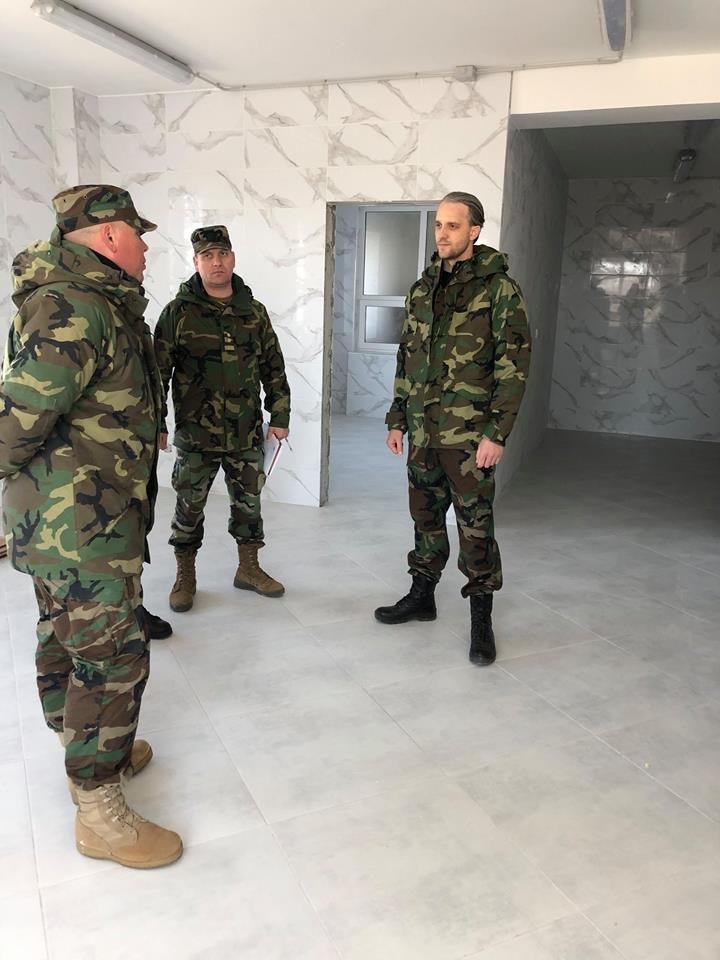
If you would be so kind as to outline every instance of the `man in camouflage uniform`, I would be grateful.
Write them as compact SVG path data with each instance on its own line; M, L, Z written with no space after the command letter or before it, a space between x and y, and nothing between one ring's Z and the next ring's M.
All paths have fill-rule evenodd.
M407 296L405 321L398 353L393 402L386 418L389 450L401 455L405 432L409 439L408 466L410 511L415 525L415 545L408 557L412 586L409 593L392 606L378 608L374 614L381 623L436 619L434 590L450 554L445 517L451 501L456 513L460 546L459 567L468 580L461 593L471 600L471 631L470 660L480 665L492 664L497 656L491 618L493 592L502 587L501 561L493 526L494 473L521 403L529 368L530 340L525 308L518 284L507 275L507 257L487 245L474 246L484 222L484 211L476 196L456 191L445 196L437 210L435 231L437 254Z
M271 416L267 435L282 440L289 434L290 394L281 351L266 310L234 270L235 258L226 226L198 227L191 235L196 273L180 286L176 297L163 310L155 331L155 351L166 397L171 380L175 422L174 442L177 452L172 481L177 497L170 542L175 552L178 573L169 598L171 608L179 613L191 609L196 588L195 557L203 541L204 507L218 469L222 466L230 499L229 533L237 541L239 561L233 585L269 597L281 597L285 587L259 567L258 550L264 545L260 495L264 483L262 419L260 389L264 388L264 406ZM162 425L161 448L167 445L166 427Z
M179 835L145 820L127 806L120 777L138 772L153 756L148 744L135 738L141 699L148 675L149 653L141 596L140 578L153 511L161 394L150 331L142 318L147 305L141 285L147 247L140 235L156 226L139 216L128 192L109 185L86 185L59 192L53 201L57 224L49 242L35 243L13 261L15 315L9 335L0 395L0 476L4 476L4 515L11 563L32 577L40 614L36 660L38 689L47 724L61 737L73 801L78 805L75 830L77 850L88 856L143 868L165 865L182 855Z

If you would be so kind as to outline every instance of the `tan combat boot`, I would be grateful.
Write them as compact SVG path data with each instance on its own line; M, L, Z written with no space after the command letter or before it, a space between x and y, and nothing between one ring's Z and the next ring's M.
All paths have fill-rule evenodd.
M153 754L152 748L148 742L143 740L135 740L132 748L130 762L123 772L123 779L127 780L138 774L142 770L146 767L152 758ZM78 799L77 797L78 789L72 780L68 776L67 781L72 802L78 807ZM64 749L65 745L64 733L59 732L58 737Z
M259 566L258 557L259 543L243 543L238 545L239 564L234 579L234 586L239 589L252 590L264 596L276 598L284 595L285 589L283 585L271 577Z
M78 790L79 805L75 825L76 847L80 853L91 858L111 860L127 867L149 869L166 865L176 861L183 852L182 841L178 834L144 819L127 805L121 784L112 782L90 790Z
M177 565L177 576L169 596L169 605L174 612L185 612L191 609L193 605L193 598L196 592L196 581L195 560L197 551L191 550L176 550L175 554Z

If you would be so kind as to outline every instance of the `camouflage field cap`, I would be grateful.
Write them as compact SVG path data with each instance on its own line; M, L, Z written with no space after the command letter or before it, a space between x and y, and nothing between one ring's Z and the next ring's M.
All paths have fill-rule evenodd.
M210 226L197 228L191 233L191 241L194 254L198 254L215 247L231 250L232 246L227 228L223 225L214 225Z
M157 230L157 225L139 215L128 191L116 186L105 184L77 185L62 191L55 196L52 201L58 227L63 234L84 227L109 222L124 221L141 233Z

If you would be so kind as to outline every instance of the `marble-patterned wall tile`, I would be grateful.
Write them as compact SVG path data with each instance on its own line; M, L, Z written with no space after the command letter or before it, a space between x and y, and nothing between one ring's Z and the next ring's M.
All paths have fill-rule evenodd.
M52 110L48 89L0 73L0 175L5 205L5 224L4 237L11 252L10 259L21 249L35 240L47 237L52 227L53 219L50 200L56 192L54 151L52 141Z
M277 126L248 130L246 134L245 145L245 167L250 168L277 168L298 167L303 168L323 166L327 165L328 145L327 127L321 126Z
M78 160L78 183L91 183L100 181L102 160L99 109L98 98L80 91L74 91L74 107L76 140Z
M323 124L327 122L328 114L328 87L325 83L303 87L298 87L280 90L272 89L247 91L244 96L245 125L248 129L284 126Z
M205 90L179 93L169 93L165 95L165 122L168 135L185 133L200 137L219 131L242 131L244 127L243 96L240 92Z
M550 423L558 427L687 439L720 440L720 316L715 307L720 295L720 278L712 276L713 237L720 214L720 180L690 180L680 185L656 177L634 180L573 182L561 289Z
M510 74L499 74L479 78L470 82L459 82L447 77L372 81L331 85L329 101L329 122L354 123L378 120L389 121L411 121L426 118L458 118L482 116L498 109L506 115L509 111Z
M417 167L409 164L394 165L380 165L329 167L327 179L327 201L356 203L379 202L389 202L403 200L415 200L417 196Z
M331 166L380 164L387 165L394 165L413 162L418 146L418 125L413 123L357 123L329 127L329 150L328 161Z
M244 194L260 208L274 208L307 207L318 201L325 201L327 192L327 168L323 166L308 168L291 167L285 168L255 168L244 170Z
M52 126L52 140L54 163L54 177L58 190L75 185L79 183L77 140L75 117L74 91L70 88L56 88L50 91Z
M348 416L357 416L383 419L389 408L392 398L393 381L396 364L395 354L380 354L360 352L350 352L348 356L347 412Z
M166 168L166 143L165 98L161 93L143 96L121 96L100 98L98 102L102 160L102 175L111 179L126 171L164 172Z

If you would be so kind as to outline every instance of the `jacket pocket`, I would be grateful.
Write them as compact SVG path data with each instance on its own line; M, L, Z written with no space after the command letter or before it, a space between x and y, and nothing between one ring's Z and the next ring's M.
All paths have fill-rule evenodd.
M79 549L102 540L110 541L118 539L119 535L116 528L127 515L131 492L126 488L115 485L102 476L99 471L89 467L82 467L73 480L73 491L77 544Z

